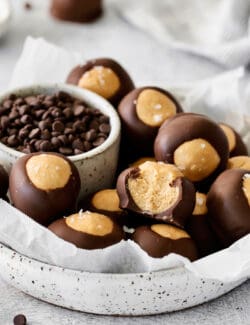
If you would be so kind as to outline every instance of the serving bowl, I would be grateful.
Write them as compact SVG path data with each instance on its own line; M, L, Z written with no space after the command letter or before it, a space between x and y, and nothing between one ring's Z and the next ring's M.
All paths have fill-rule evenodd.
M112 185L117 165L119 152L120 136L120 120L117 113L110 103L103 98L94 93L75 86L63 84L47 85L49 84L26 87L12 90L0 95L0 103L11 94L15 94L20 96L24 96L42 94L50 95L59 91L65 91L73 97L81 100L91 107L99 109L102 113L107 115L110 119L111 130L109 135L105 142L99 146L85 153L68 157L75 165L78 169L81 180L81 188L80 199L90 194L103 188L108 188ZM12 164L19 158L25 154L7 146L0 142L0 162L3 164L7 171L10 171Z
M179 310L194 306L208 301L218 297L228 292L242 283L246 280L245 278L234 282L222 282L211 279L206 279L196 276L184 267L181 267L163 271L145 273L125 274L115 274L93 273L70 270L42 263L24 256L0 244L0 275L9 283L24 292L39 299L56 305L74 310L96 314L109 315L132 315L137 316L157 314Z

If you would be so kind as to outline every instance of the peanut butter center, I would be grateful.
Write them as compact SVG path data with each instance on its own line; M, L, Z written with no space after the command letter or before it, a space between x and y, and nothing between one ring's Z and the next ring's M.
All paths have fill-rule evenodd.
M39 189L46 191L62 188L67 184L71 175L71 168L68 162L59 156L46 154L42 154L40 155L36 155L32 157L27 161L26 166L26 172L31 182Z
M67 226L77 231L96 236L104 236L109 234L112 233L113 229L113 222L107 216L100 214L87 211L83 212L80 212L76 214L74 214L66 218L66 222Z
M119 203L120 203L118 195L116 190L114 189L107 189L100 191L95 194L92 199L92 203L95 208L100 210L104 210L114 212L122 211L119 207Z
M229 146L229 151L232 152L236 145L236 139L234 131L228 126L224 125L225 124L220 124L221 129L223 130L227 138Z
M84 73L78 83L78 86L89 90L94 92L107 99L108 99L115 95L118 91L120 87L120 79L112 69L101 66L97 66Z
M137 100L136 108L136 112L139 119L146 124L153 127L159 127L166 120L175 115L177 110L174 102L166 95L156 90L150 89L146 89L141 92Z
M168 239L176 240L184 238L190 238L190 237L187 232L183 230L176 227L170 225L160 224L156 224L151 226L151 230L156 233L165 238L170 238Z
M208 211L206 203L206 199L207 199L206 195L202 193L196 192L196 202L195 207L193 213L193 215L203 215L207 214Z
M248 202L250 208L250 174L245 174L243 178L243 191L246 198Z
M209 142L204 139L196 139L185 142L176 149L174 153L174 162L177 167L182 171L185 177L192 181L200 181L204 179L214 172L218 166L220 162L220 158L217 152Z
M250 157L246 156L235 156L237 157L233 157L228 160L227 168L230 169L243 169L250 170Z

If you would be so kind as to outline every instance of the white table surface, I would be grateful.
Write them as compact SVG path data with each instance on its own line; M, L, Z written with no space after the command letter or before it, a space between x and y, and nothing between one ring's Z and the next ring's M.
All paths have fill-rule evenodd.
M95 24L87 25L70 24L57 22L51 19L47 12L48 0L36 0L30 1L34 8L30 11L23 10L23 0L12 0L14 12L10 30L7 36L0 41L0 91L4 91L8 84L15 63L22 50L22 45L27 35L46 38L47 40L71 50L83 53L83 59L97 57L110 56L121 62L130 72L137 85L162 85L188 83L212 76L222 72L223 68L203 58L170 50L147 35L127 24L112 8L112 1L118 0L106 0L107 8L104 17ZM111 324L176 324L189 325L193 324L222 325L233 324L250 325L250 282L245 283L239 288L221 298L201 306L184 311L158 316L138 318L106 317L85 314L62 309L37 300L24 294L9 286L0 279L0 325L11 325L13 317L19 313L24 313L27 317L30 325L38 325Z

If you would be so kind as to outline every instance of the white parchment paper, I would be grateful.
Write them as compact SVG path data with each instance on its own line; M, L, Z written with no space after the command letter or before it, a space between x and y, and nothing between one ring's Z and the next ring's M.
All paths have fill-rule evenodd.
M250 276L250 235L246 236L228 248L192 263L183 257L173 254L160 259L151 258L132 241L123 241L108 248L96 250L88 250L78 249L73 245L60 239L47 229L41 226L25 215L4 201L0 199L0 215L1 219L0 230L0 241L22 254L49 264L83 271L96 272L128 273L154 271L177 267L183 265L198 276L217 279L221 281L235 281ZM248 73L243 67L212 79L203 81L188 88L172 89L181 100L185 111L192 111L206 114L217 121L227 122L233 126L242 134L250 152L250 85ZM78 54L72 54L41 39L28 38L24 46L23 52L15 68L9 88L14 88L34 84L53 82L64 82L67 75L73 66L82 62L82 56Z

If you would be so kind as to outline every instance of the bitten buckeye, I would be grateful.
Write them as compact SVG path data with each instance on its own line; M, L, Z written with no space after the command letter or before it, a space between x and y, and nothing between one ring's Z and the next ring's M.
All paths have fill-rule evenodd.
M120 206L135 213L157 220L172 224L180 227L184 227L186 219L192 212L195 204L195 190L193 184L185 178L180 170L173 165L167 164L160 162L152 162L148 161L135 168L128 168L119 175L117 182L117 190L120 200Z
M10 182L9 191L11 199L15 207L20 210L39 223L47 226L51 221L68 213L75 209L80 189L80 179L78 171L72 162L62 155L54 153L32 153L19 158L13 166L10 175Z

